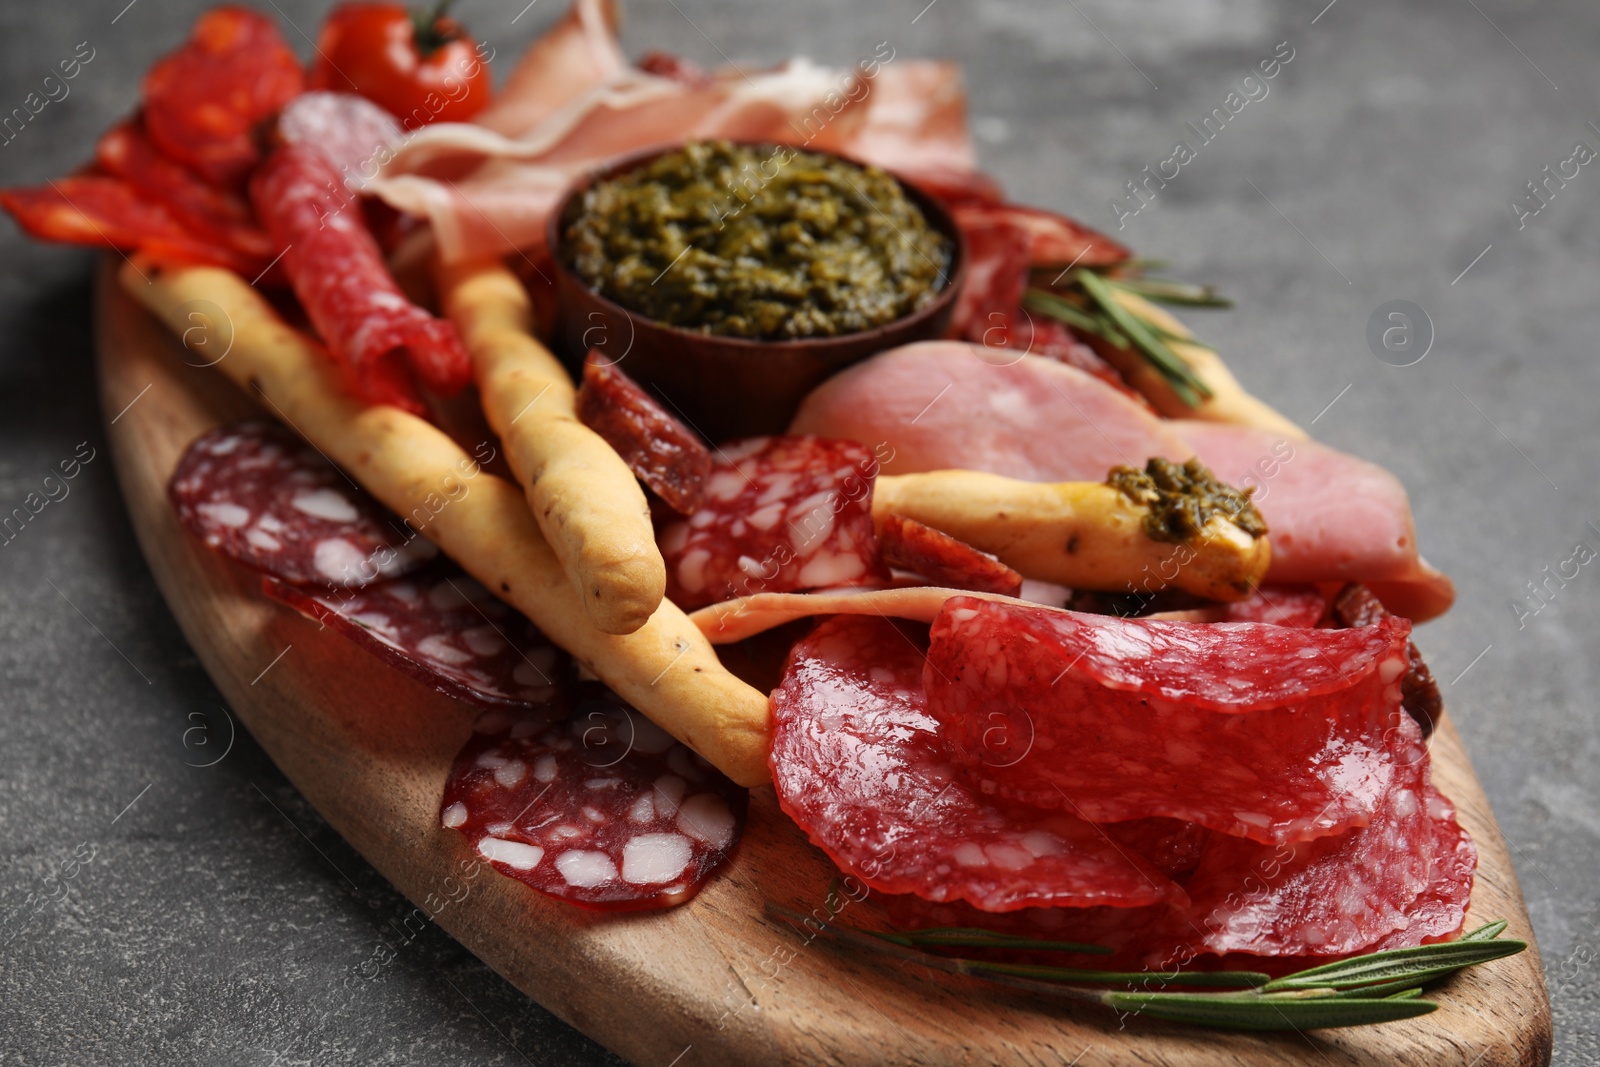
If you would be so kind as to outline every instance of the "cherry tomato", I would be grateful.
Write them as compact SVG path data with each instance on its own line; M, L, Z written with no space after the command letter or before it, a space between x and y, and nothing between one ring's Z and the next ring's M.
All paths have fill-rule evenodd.
M476 45L458 22L445 14L451 0L446 0L430 13L415 13L398 3L347 2L332 10L318 37L318 56L308 83L314 89L359 93L394 114L409 130L437 121L465 121L486 107L492 91L488 60L493 52Z

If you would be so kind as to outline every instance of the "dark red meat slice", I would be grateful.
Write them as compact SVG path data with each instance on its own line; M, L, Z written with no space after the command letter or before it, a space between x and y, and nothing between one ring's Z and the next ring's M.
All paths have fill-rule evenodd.
M1001 794L1066 810L1097 823L1163 815L1271 844L1336 834L1371 819L1394 773L1384 734L1396 726L1408 623L1392 619L1362 630L1298 629L1250 623L1188 623L1121 619L956 597L946 603L934 624L925 685L947 749L975 775Z
M298 61L269 17L239 6L223 5L208 10L196 23L186 44L154 65L144 79L145 119L152 140L169 156L185 164L212 182L226 183L241 179L259 159L255 128L303 90L305 81Z
M582 383L577 396L577 418L607 441L643 483L677 513L688 515L700 507L712 465L712 455L695 433L671 415L609 359L592 349L586 358Z
M164 263L217 265L243 272L249 271L255 262L205 241L188 230L167 208L144 197L128 183L118 178L96 175L81 175L55 180L46 186L0 190L0 203L25 231L39 240L137 251Z
M1430 811L1427 752L1416 724L1403 714L1391 743L1397 774L1370 824L1334 837L1273 847L1214 834L1196 871L1187 884L1193 903L1192 918L1205 932L1200 945L1211 954L1242 953L1267 956L1335 956L1365 951L1410 924L1409 911L1430 888L1433 867L1455 859L1434 853L1443 835ZM1455 823L1442 810L1440 822Z
M103 170L129 183L140 195L167 208L187 229L212 243L231 250L263 268L278 254L266 234L255 222L248 202L237 192L211 184L163 153L150 141L140 120L133 120L112 128L97 142L96 161Z
M600 686L590 685L568 717L554 722L538 712L485 715L456 759L442 799L441 824L460 831L498 871L553 897L598 910L636 910L668 907L689 900L733 851L744 826L749 794Z
M913 893L934 901L965 901L989 912L1058 905L1129 907L1184 899L1180 890L1159 871L1115 843L1098 828L1065 814L1009 805L982 794L941 752L936 721L928 713L922 687L923 655L914 632L880 618L838 616L823 623L793 650L783 681L772 697L774 724L772 764L779 804L845 872L884 893Z
M263 586L268 595L319 621L334 627L361 647L440 692L479 707L523 709L547 705L559 695L566 659L530 621L497 599L451 561L443 560L417 574L377 582L363 588L313 592L270 579Z
M288 104L278 117L276 128L278 138L284 143L298 145L321 154L344 178L348 188L356 189L374 177L404 133L398 122L388 111L362 96L351 93L313 91L304 93Z
M888 515L879 530L880 546L883 560L889 566L910 571L931 581L934 585L1014 596L1020 595L1022 575L996 558L929 526L897 515Z
M268 423L247 422L211 431L190 443L167 488L180 521L215 551L288 582L331 588L358 586L415 569L437 553L433 545L405 527L310 446L289 431Z
M1026 347L1012 344L1012 318L1017 314L1026 290L1029 267L1030 236L1025 230L1005 220L974 215L965 221L957 215L967 247L967 268L962 290L958 295L950 326L951 335L992 347Z
M1174 819L1157 817L1102 824L1102 829L1120 845L1149 862L1168 876L1176 878L1196 869L1211 832L1195 824Z
M1409 668L1402 682L1402 705L1419 722L1425 737L1431 733L1443 712L1443 701L1436 682L1413 640L1408 643ZM1391 614L1373 592L1361 583L1349 583L1334 598L1331 605L1332 622L1348 627L1361 627L1375 624Z
M1131 258L1131 252L1119 242L1069 217L1044 209L1013 204L990 204L964 203L955 207L952 212L964 231L984 224L1003 223L1016 227L1027 234L1029 240L1028 261L1034 267L1064 268L1070 265L1086 268L1103 268L1115 266Z
M856 442L808 436L757 437L731 443L716 453L701 507L687 518L670 523L660 531L659 543L668 568L668 596L687 610L749 594L866 584L883 580L888 575L880 563L871 512L872 488L880 465L872 453Z
M282 264L310 320L360 396L372 403L388 403L420 414L422 408L406 368L441 395L454 394L471 381L471 363L453 325L414 305L395 282L352 194L346 189L341 173L318 152L288 144L275 150L251 178L251 197L260 218L279 247L285 249Z
M915 186L949 207L965 204L1000 205L1004 200L1004 191L994 178L981 172L956 168L925 168L919 168L915 175L899 175L903 180Z

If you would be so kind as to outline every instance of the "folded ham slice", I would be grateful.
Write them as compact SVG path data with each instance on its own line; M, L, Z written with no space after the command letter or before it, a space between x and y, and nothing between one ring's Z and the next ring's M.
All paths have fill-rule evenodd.
M768 70L726 69L692 80L636 68L624 60L615 36L615 11L607 0L577 0L562 22L530 48L494 105L473 124L431 124L409 139L369 189L399 210L429 219L440 250L447 261L542 248L547 215L572 179L618 156L690 140L725 139L806 145L872 162L937 189L970 186L976 163L966 126L964 91L956 64L899 58L884 44L849 70L826 68L798 58Z
M1104 480L1113 465L1143 466L1154 455L1180 461L1196 455L1227 483L1256 489L1255 499L1271 530L1273 555L1268 581L1298 583L1361 581L1369 585L1394 613L1416 620L1431 619L1449 608L1455 595L1449 579L1420 559L1408 498L1397 478L1377 465L1310 441L1291 441L1257 428L1158 418L1130 398L1084 372L1047 359L957 342L927 342L888 351L825 382L803 403L790 432L885 443L884 470L892 475L953 468L973 469L1032 481Z

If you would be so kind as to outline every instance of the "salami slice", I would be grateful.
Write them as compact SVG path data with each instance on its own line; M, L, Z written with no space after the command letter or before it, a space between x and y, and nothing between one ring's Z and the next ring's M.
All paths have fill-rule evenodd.
M437 554L433 544L408 530L308 444L284 428L261 422L245 422L211 431L190 443L167 488L180 521L211 548L230 558L288 582L332 588L358 586L411 571Z
M871 512L872 488L880 465L872 453L856 442L807 436L754 437L728 445L716 454L701 507L688 517L663 527L658 538L668 570L668 596L687 611L741 595L867 584L887 579L880 561Z
M665 410L615 364L597 351L591 350L585 362L582 384L577 396L578 419L608 442L643 483L674 511L687 516L701 506L712 463L711 454L697 435Z
M167 155L182 162L212 182L227 184L242 178L260 158L254 135L256 127L304 89L304 76L298 61L270 18L241 6L221 5L202 14L184 45L155 64L144 79L145 120L152 139Z
M442 560L416 574L382 581L357 589L343 589L317 593L268 578L263 587L267 595L343 633L358 645L439 692L478 707L525 709L548 706L561 692L566 659L530 621L496 598L450 560Z
M1260 587L1250 598L1225 605L1226 621L1255 622L1291 627L1303 628L1316 626L1329 609L1327 599L1313 587L1301 585L1267 585Z
M1273 847L1215 834L1187 887L1193 900L1193 920L1205 932L1200 944L1207 952L1283 956L1335 956L1364 951L1410 924L1409 910L1429 890L1439 836L1429 809L1427 755L1417 725L1402 714L1392 744L1398 771L1370 823L1334 837Z
M366 98L352 93L312 91L301 94L286 106L279 115L276 128L278 137L284 143L298 145L319 153L341 174L347 187L355 191L376 176L404 134L399 124L389 112Z
M1477 866L1477 851L1471 837L1460 825L1453 805L1430 782L1424 794L1433 832L1429 882L1423 893L1407 908L1407 923L1371 947L1371 951L1410 946L1448 940L1461 932Z
M248 202L239 193L208 183L158 149L148 137L140 120L133 120L112 128L97 143L96 161L103 170L128 182L140 195L166 208L190 231L219 246L227 248L259 266L249 276L253 278L278 254L264 231L256 225Z
M460 831L496 870L551 896L597 910L637 910L669 907L689 900L732 853L745 823L749 794L601 686L591 684L579 695L570 716L556 721L538 713L485 715L458 756L445 789L441 813L442 826Z
M1102 268L1115 266L1132 258L1129 249L1113 239L1069 217L1044 209L1013 204L964 203L953 208L953 214L964 231L981 225L1004 224L1015 227L1027 235L1029 240L1028 262L1033 266L1063 268L1070 265L1087 268Z
M1384 737L1397 721L1408 624L1394 618L1361 630L1299 629L1251 623L1197 623L1127 620L961 597L948 600L934 624L926 680L931 711L952 754L991 787L1004 794L1104 822L1163 815L1270 844L1336 834L1371 820L1394 774Z
M343 175L320 153L296 144L277 148L252 176L250 191L257 212L283 254L283 267L311 322L344 370L355 394L372 403L388 403L420 414L423 408L410 379L410 370L433 391L450 396L471 381L471 363L453 325L410 302L393 278L353 196L344 185Z
M1022 586L1022 575L993 556L921 523L896 515L888 515L879 530L882 558L887 565L909 571L931 580L936 585L1018 597Z
M840 616L825 622L793 649L782 683L772 697L774 724L772 765L779 804L840 867L882 893L912 893L936 902L965 901L987 912L1041 906L1135 906L1184 900L1181 890L1156 869L1094 827L1070 815L1011 805L981 793L941 752L937 721L928 714L922 685L923 657L916 626L903 628L882 618Z
M46 241L137 251L162 262L217 265L244 272L256 263L206 241L191 233L165 206L147 199L123 179L97 175L81 175L55 180L45 186L0 190L0 203L31 236Z

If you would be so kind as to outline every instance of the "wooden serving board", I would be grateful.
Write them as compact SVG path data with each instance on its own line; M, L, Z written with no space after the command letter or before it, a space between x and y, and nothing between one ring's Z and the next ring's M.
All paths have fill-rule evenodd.
M1121 1027L1115 1016L845 951L763 916L767 899L808 913L822 905L834 868L780 811L770 788L754 792L745 840L730 867L689 904L668 912L618 917L585 912L543 897L483 866L473 879L460 872L474 857L461 835L439 828L438 804L453 757L470 732L474 711L427 688L260 594L258 578L205 549L179 527L164 491L184 446L210 427L261 412L215 370L200 368L167 331L118 289L109 263L99 276L97 329L102 405L121 487L146 558L179 624L235 713L290 780L340 834L415 904L496 971L558 1016L637 1064L686 1067L714 1064L1140 1064L1144 1065L1387 1064L1476 1067L1549 1063L1551 1014L1537 949L1462 974L1437 991L1441 1010L1419 1019L1377 1027L1280 1035L1241 1035L1135 1020ZM1436 781L1457 804L1481 854L1469 923L1505 917L1512 937L1534 940L1513 868L1458 734L1446 719L1432 742ZM873 921L871 900L847 906L844 921Z

